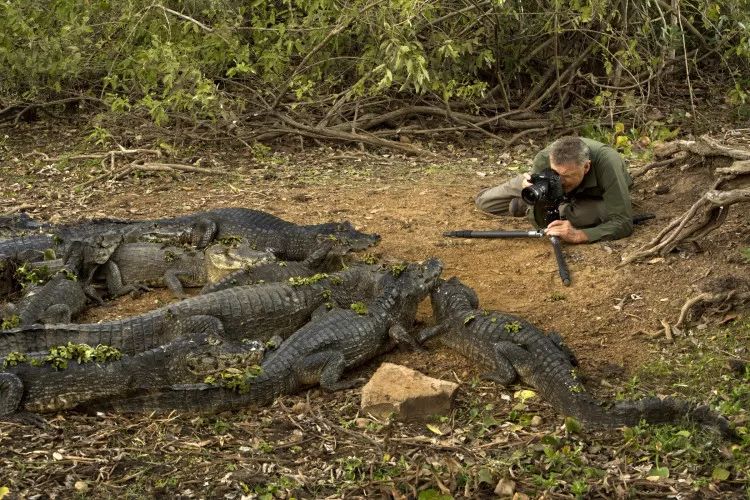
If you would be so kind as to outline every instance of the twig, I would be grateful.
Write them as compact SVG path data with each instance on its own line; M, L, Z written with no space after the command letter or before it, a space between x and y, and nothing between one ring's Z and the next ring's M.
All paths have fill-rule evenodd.
M654 150L654 155L659 158L670 156L680 151L685 151L702 157L723 156L736 160L750 160L750 151L731 148L720 144L715 140L705 135L694 141L681 140L669 142Z
M319 43L308 52L289 77L278 91L276 97L271 105L271 109L275 109L278 105L288 89L301 69L305 67L309 59L324 47L331 39L342 31L353 21L359 18L367 11L385 0L375 0L364 7L354 15L347 18L342 22L334 27Z
M590 44L579 55L566 69L560 76L559 80L567 80L567 83L575 77L577 69L580 67L594 49L594 44ZM555 85L550 85L545 92L529 105L523 106L524 110L531 111L537 108L549 95L555 88Z
M151 171L174 171L176 170L188 172L218 175L226 175L226 172L222 171L180 164L160 163L147 163L143 164L132 165L134 170Z
M376 146L380 146L398 150L406 153L424 156L434 156L432 152L425 151L410 145L398 142L382 139L372 135L354 134L330 128L323 128L319 129L297 122L288 116L280 113L274 113L275 116L294 129L289 131L310 137L317 138L331 139L350 142L360 142Z
M680 6L679 2L676 3L677 9L677 13L678 23L679 23L683 49L686 77L689 93L691 108L692 113L694 118L696 116L696 112L694 100L694 95L691 81L687 54L687 50L684 31L682 22L683 16L681 15Z
M550 129L548 128L536 128L532 129L527 129L519 132L513 136L506 142L505 146L508 147L516 143L518 140L527 135L538 132L544 132Z
M643 175L647 172L655 168L667 166L671 165L680 161L685 158L678 156L662 160L652 162L643 167L638 169L634 169L630 171L631 175L634 179Z
M208 32L214 32L213 28L210 27L191 17L169 8L159 4L154 6L160 8L164 11L172 14L183 19L195 24L204 30Z
M138 154L151 154L159 157L161 156L161 152L157 150L147 149L128 149L120 148L122 149L98 153L92 153L68 156L48 157L44 157L42 161L56 162L66 160L93 159L103 159L112 156L119 155L124 156Z
M109 177L117 178L121 177L125 175L131 171L131 166L130 164L120 168L118 171L113 171L107 172L87 181L82 183L75 186L75 189L81 189L97 183Z
M705 39L698 29L687 19L682 15L679 9L679 1L677 4L677 8L673 8L673 6L667 3L663 0L657 0L657 4L663 8L672 12L678 17L678 21L680 25L684 22L688 29L690 31L699 39L701 44L704 48L709 47Z
M672 333L672 328L668 322L662 319L660 321L664 329L664 334L666 338L669 342L673 342L674 340Z

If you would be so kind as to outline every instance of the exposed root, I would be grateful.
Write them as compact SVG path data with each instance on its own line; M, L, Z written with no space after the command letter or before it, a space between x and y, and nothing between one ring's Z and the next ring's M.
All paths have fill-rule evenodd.
M750 201L750 188L743 186L746 177L750 172L750 151L736 149L725 146L706 136L702 136L698 141L675 141L655 150L656 158L667 158L655 162L634 172L633 177L640 175L656 167L672 165L680 161L689 160L691 155L696 156L701 161L709 157L722 157L735 160L730 166L715 168L716 181L684 214L671 221L658 235L631 255L625 256L618 267L656 255L665 256L680 245L687 243L698 247L698 241L721 225L726 218L731 205ZM733 188L726 188L730 182L740 178Z
M738 304L744 304L750 301L750 292L737 292L733 290L726 292L712 294L710 293L702 293L687 300L681 309L679 318L675 326L681 327L690 313L697 304L723 304L727 305L730 309Z
M671 221L656 237L640 248L634 253L624 258L618 267L636 261L657 255L665 256L672 251L679 245L685 243L692 243L696 245L698 240L704 237L722 224L726 218L731 205L750 201L750 189L737 189L729 191L722 191L713 189L707 192L689 209L681 216Z

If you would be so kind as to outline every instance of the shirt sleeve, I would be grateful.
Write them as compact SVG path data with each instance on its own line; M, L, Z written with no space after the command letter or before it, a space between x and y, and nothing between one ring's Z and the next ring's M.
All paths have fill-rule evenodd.
M598 226L582 229L588 238L589 243L601 240L614 240L629 236L633 232L632 209L629 192L629 183L622 163L622 159L616 151L612 150L606 152L601 168L596 170L597 182L603 189L602 197L607 211L607 220Z
M549 148L545 148L536 155L534 159L532 164L531 173L537 174L550 167L549 156Z

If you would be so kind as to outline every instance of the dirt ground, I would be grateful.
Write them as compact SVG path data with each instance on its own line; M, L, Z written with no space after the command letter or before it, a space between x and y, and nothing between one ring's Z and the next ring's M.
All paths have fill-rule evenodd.
M444 262L443 277L458 276L478 292L482 307L515 313L546 329L560 332L579 358L582 372L597 386L600 379L624 382L635 369L649 361L669 356L670 344L655 334L662 330L660 319L674 323L684 302L704 281L727 275L748 276L748 264L740 258L740 249L749 244L750 222L738 209L706 240L700 253L683 252L617 269L620 258L654 237L667 221L686 210L712 182L711 165L697 166L683 172L652 171L636 182L632 193L637 213L654 212L657 218L636 227L634 235L621 241L564 247L573 282L568 288L560 282L551 245L545 240L469 240L444 238L442 232L455 229L528 229L525 219L487 216L474 209L473 196L481 189L501 182L524 167L542 143L527 143L502 153L487 143L444 150L437 159L418 159L317 146L300 151L251 153L239 150L199 150L193 159L228 175L144 173L117 180L104 178L79 192L70 187L107 172L97 161L46 161L44 156L53 157L77 151L80 133L73 128L65 133L32 126L5 140L0 166L0 213L23 208L34 217L60 222L92 217L147 218L183 214L210 208L238 206L264 210L293 222L306 224L349 219L359 230L381 234L382 242L370 252L381 260L420 260L436 256ZM479 374L469 363L434 345L426 355L397 350L384 358L441 378L467 380ZM63 429L50 442L28 430L5 434L39 441L42 449L61 439L72 447L69 432L83 428L95 433L116 433L115 427L127 424L117 415L97 432L97 417L60 417L58 423ZM173 300L162 290L136 299L126 297L109 306L91 311L79 321L94 321L125 316ZM12 475L20 490L30 494L45 486L71 492L65 478L72 473L91 488L99 479L81 469L83 461L63 475ZM292 399L287 404L349 404L357 390L341 396L321 395L318 391ZM431 324L428 302L419 309L422 324ZM656 181L672 186L666 195L653 194ZM121 491L115 487L92 490L107 496ZM731 139L746 145L750 137L736 136ZM107 477L128 478L124 469ZM370 364L362 370L371 372L377 364ZM185 488L201 492L201 485Z

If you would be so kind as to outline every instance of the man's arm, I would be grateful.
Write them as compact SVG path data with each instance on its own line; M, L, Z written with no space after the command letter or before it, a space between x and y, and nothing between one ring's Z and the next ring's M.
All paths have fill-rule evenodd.
M615 150L607 151L606 158L602 159L607 163L608 168L597 170L597 183L603 188L603 197L608 219L600 225L590 228L581 229L586 235L588 243L603 240L613 240L629 236L633 232L632 211L628 181L620 155Z
M554 220L546 228L545 234L549 236L557 236L564 241L568 243L572 243L576 244L589 242L588 236L583 230L577 229L567 220Z

